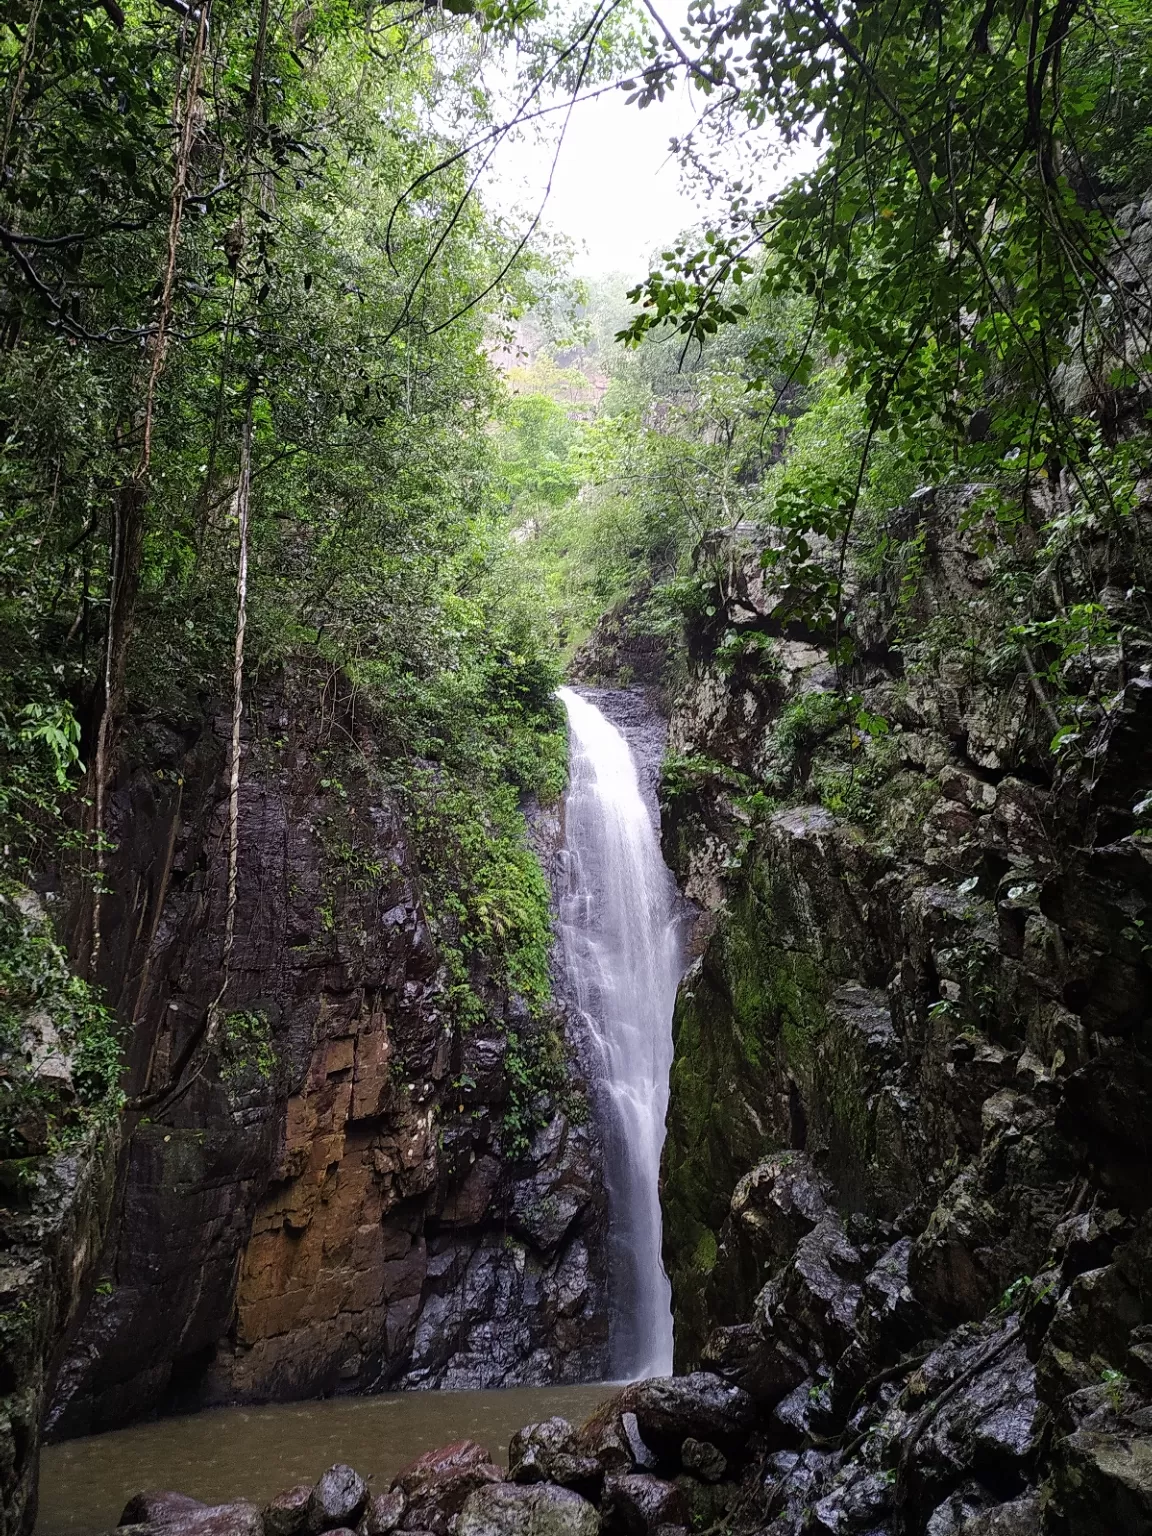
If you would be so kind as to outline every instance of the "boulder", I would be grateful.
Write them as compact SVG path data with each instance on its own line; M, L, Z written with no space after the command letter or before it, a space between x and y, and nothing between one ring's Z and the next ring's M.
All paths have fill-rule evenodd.
M1042 1530L1040 1501L1035 1495L1027 1495L1009 1503L1001 1504L975 1515L960 1527L959 1536L1041 1536Z
M263 1536L264 1528L260 1512L255 1505L242 1501L210 1506L199 1500L177 1493L147 1490L134 1496L124 1508L119 1527L153 1536Z
M456 1525L456 1536L599 1536L600 1518L594 1506L573 1490L548 1483L491 1483L474 1490L466 1500Z
M312 1484L300 1484L278 1495L265 1506L263 1513L265 1536L298 1536L305 1528L307 1511L313 1488Z
M514 1434L509 1445L509 1479L518 1483L554 1482L593 1499L598 1497L603 1478L603 1469L595 1457L579 1454L574 1427L560 1416L526 1426Z
M969 1481L951 1494L932 1512L925 1529L925 1536L958 1536L971 1530L971 1523L996 1503L995 1496L978 1483Z
M702 1370L682 1377L655 1378L632 1384L600 1408L579 1430L576 1443L581 1453L594 1456L609 1471L623 1471L642 1462L644 1449L652 1453L659 1463L679 1468L682 1443L688 1438L709 1442L729 1454L739 1454L755 1422L755 1405L747 1392L716 1374ZM637 1433L643 1446L634 1444ZM635 1431L628 1416L634 1416Z
M727 1470L727 1460L721 1451L710 1442L698 1440L690 1436L685 1439L681 1448L681 1459L685 1470L704 1481L714 1483L723 1480Z
M756 1316L765 1338L776 1338L808 1359L812 1367L821 1362L832 1365L852 1341L861 1299L860 1282L866 1270L860 1254L848 1238L840 1217L830 1210L798 1242L789 1262L764 1288L756 1300Z
M800 1240L815 1227L828 1210L824 1190L809 1160L803 1152L785 1151L772 1154L740 1179L731 1195L728 1214L720 1233L721 1251L718 1266L725 1296L737 1303L737 1314L744 1311L767 1277L786 1265Z
M605 1526L610 1530L628 1536L656 1536L661 1526L688 1526L689 1516L687 1501L681 1489L674 1484L646 1472L610 1476L605 1483L602 1509Z
M355 1524L367 1500L367 1485L354 1469L344 1464L335 1464L322 1474L310 1495L305 1514L305 1528L310 1536Z
M205 1511L210 1507L202 1501L177 1492L157 1490L144 1490L135 1494L126 1505L118 1522L121 1527L141 1523L164 1523L192 1513Z
M809 1363L782 1339L769 1334L754 1323L715 1328L709 1336L703 1352L704 1363L729 1382L741 1387L759 1408L771 1408L809 1376Z
M940 1488L972 1473L988 1486L1014 1492L1021 1490L1031 1464L1039 1415L1035 1386L1035 1371L1026 1354L1023 1338L1019 1338L977 1374L941 1408L921 1437L914 1458L915 1482ZM934 1357L925 1362L924 1373L933 1393L964 1369L971 1350L988 1348L983 1338L963 1350L945 1347Z
M370 1495L360 1525L361 1536L387 1536L400 1524L406 1505L405 1495L401 1490L395 1489L388 1492Z
M393 1481L392 1488L405 1494L406 1504L400 1527L408 1532L429 1531L438 1536L446 1536L454 1519L461 1511L470 1494L486 1484L503 1482L503 1474L482 1447L470 1440L462 1440L422 1455L402 1470Z
M1052 1484L1056 1504L1063 1518L1062 1529L1069 1536L1098 1536L1104 1532L1125 1536L1148 1536L1152 1531L1152 1438L1142 1435L1111 1433L1083 1429L1060 1440L1055 1451Z
M893 1490L891 1480L882 1473L853 1464L826 1495L814 1504L806 1529L821 1536L846 1536L850 1533L874 1531L881 1527L892 1506Z
M194 1500L187 1500L181 1508L171 1502L158 1511L157 1517L143 1522L122 1523L117 1529L124 1536L263 1536L264 1528L260 1512L256 1505L245 1502L235 1502L208 1507Z

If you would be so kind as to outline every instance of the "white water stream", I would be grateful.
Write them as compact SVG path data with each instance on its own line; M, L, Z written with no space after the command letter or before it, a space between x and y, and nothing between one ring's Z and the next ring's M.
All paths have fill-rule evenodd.
M613 1296L612 1371L619 1380L671 1373L672 1325L669 1284L662 1262L658 1180L672 1056L671 1014L684 962L674 881L663 861L654 820L641 795L635 762L624 736L594 704L569 688L559 690L570 724L570 785L566 802L566 836L557 879L561 957L569 993L586 1018L598 1056L610 1218L611 1281Z

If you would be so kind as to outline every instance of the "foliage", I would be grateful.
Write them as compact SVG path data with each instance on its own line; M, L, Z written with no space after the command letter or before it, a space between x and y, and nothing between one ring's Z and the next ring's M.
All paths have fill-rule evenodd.
M591 80L634 47L629 22L608 12L558 25L539 6L463 5L471 20L329 0L291 13L255 1L189 10L27 0L0 27L4 130L0 158L0 474L0 647L0 840L8 868L23 873L75 848L82 875L99 888L106 840L100 808L118 728L130 712L188 728L292 656L342 670L371 705L387 750L386 777L402 787L412 814L429 909L465 1020L489 984L520 992L537 1011L547 998L548 908L542 873L526 845L521 796L555 799L566 779L566 744L552 693L559 679L544 602L512 539L507 502L558 503L574 493L566 419L529 398L507 401L487 351L529 302L554 303L562 283L541 239L527 243L470 195L483 141L494 131L480 72L494 45L516 35L522 73L533 87L563 79L572 56ZM230 1082L274 1070L266 1019L245 1011L222 1020L218 1054ZM332 866L352 885L373 877L349 839ZM244 652L237 653L239 569L246 567ZM500 410L519 455L489 429Z
M527 1153L533 1134L547 1121L551 1105L558 1099L571 1124L581 1123L587 1118L588 1106L585 1096L568 1082L568 1055L559 1024L547 1019L526 1029L509 1031L504 1067L509 1086L509 1096L503 1119L504 1145L510 1156L519 1157Z
M525 845L525 823L515 793L506 785L485 790L441 779L433 771L416 771L405 785L406 802L424 876L424 907L449 977L449 999L461 1027L467 1028L484 1015L484 999L476 980L488 976L523 998L536 1013L550 997L548 962L552 939L550 895L538 861Z
M754 313L736 331L684 356L676 343L650 340L637 355L592 355L609 380L598 412L591 421L555 387L547 398L519 397L502 448L507 464L505 498L524 560L546 597L561 648L572 648L605 610L633 594L644 594L628 621L636 629L666 634L678 628L685 601L708 607L711 587L724 582L724 568L712 558L708 538L714 530L735 529L764 517L764 483L779 455L779 432L750 382L794 341L803 321L803 304L779 304ZM613 312L614 295L610 285L592 298L585 317L592 333L603 332L605 311ZM526 429L528 420L551 425L548 450L542 455ZM537 481L535 497L520 494L541 465L554 466L547 488ZM788 408L798 414L805 401L804 391L792 390Z
M1020 675L1032 664L1020 640L1035 627L1060 673L1056 746L1080 739L1107 704L1068 683L1076 663L1049 627L1078 629L1077 612L1093 601L1085 546L1104 535L1123 539L1150 459L1149 437L1116 426L1145 409L1150 380L1142 322L1149 279L1116 256L1117 209L1146 195L1152 124L1147 10L1126 0L1091 8L1074 0L1034 0L1015 8L974 0L941 10L905 0L858 0L837 10L817 1L692 6L684 41L657 41L638 87L644 103L685 73L708 100L702 129L682 148L685 160L727 203L709 230L686 234L631 296L639 306L621 335L633 345L657 335L704 350L745 331L760 308L800 304L805 321L774 351L749 353L746 380L781 439L783 463L763 476L764 563L782 599L774 617L816 630L843 665L852 663L852 617L846 569L880 572L908 540L893 533L916 485L982 481L981 553L1020 584L1000 618ZM809 145L808 168L765 197L732 163L734 143L754 170L776 150L768 141ZM808 390L806 415L789 409L789 390ZM1139 629L1147 629L1147 599L1135 593ZM912 542L905 576L914 588L918 552ZM1028 541L1038 521L1043 557Z
M242 1088L256 1082L268 1082L274 1074L278 1058L273 1048L271 1026L267 1014L261 1010L241 1010L228 1013L223 1019L219 1037L220 1075L231 1087Z
M29 908L29 894L10 884L0 892L0 1157L11 1158L70 1143L91 1123L112 1118L120 1107L120 1045L113 1019L92 987L70 973L64 956L52 937L47 922Z

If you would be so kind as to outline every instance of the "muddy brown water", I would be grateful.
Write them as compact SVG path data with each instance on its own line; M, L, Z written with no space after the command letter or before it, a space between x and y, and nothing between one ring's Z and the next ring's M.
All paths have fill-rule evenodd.
M261 1503L294 1484L314 1481L333 1462L347 1462L383 1489L406 1463L425 1451L465 1437L477 1440L505 1465L510 1436L522 1426L557 1414L579 1423L614 1390L611 1386L586 1385L463 1392L419 1391L390 1395L211 1410L48 1446L42 1454L39 1515L34 1536L91 1536L113 1530L129 1497L142 1488L174 1489L212 1503L244 1498Z

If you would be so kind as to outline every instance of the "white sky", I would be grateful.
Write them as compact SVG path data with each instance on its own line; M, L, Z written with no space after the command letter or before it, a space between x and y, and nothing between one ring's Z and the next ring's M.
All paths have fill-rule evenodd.
M590 277L617 270L638 278L648 271L650 257L702 217L702 207L681 190L679 165L669 152L669 139L690 132L698 115L687 91L679 90L642 110L626 102L625 92L615 92L578 104L572 111L543 220L575 242L574 272ZM543 142L528 138L502 146L487 198L506 208L516 205L535 211L547 182L556 136L554 128Z

